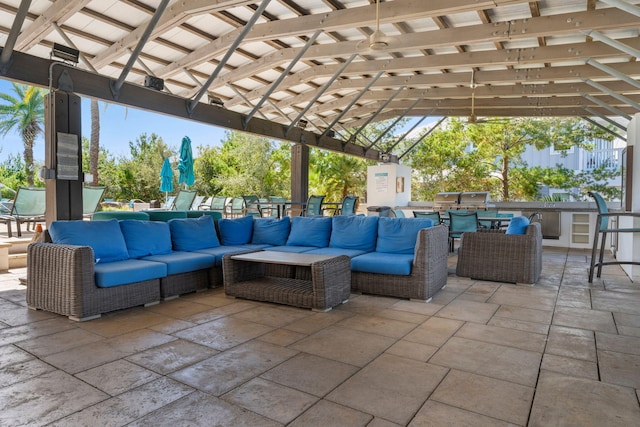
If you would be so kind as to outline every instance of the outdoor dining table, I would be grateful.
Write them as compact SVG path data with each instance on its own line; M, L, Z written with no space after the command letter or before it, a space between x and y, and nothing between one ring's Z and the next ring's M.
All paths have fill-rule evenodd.
M490 226L491 229L499 229L503 224L501 223L509 223L512 217L508 216L492 216L482 215L482 211L478 211L478 221L486 221L491 223ZM443 222L448 225L449 219L449 215L443 215L442 218Z

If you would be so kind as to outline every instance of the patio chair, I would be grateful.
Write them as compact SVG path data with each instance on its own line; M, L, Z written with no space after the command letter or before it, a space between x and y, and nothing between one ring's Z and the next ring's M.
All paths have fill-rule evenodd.
M39 221L44 221L45 217L46 201L44 188L37 188L19 187L9 214L1 215L0 220L5 222L7 226L7 236L12 237L11 223L15 220L16 224L18 237L22 237L21 228L21 223L34 224Z
M227 201L228 198L225 196L214 196L211 203L209 210L216 212L219 212L224 217L226 213Z
M358 196L352 196L347 195L343 199L341 207L334 213L337 215L355 215L356 211L357 205L359 198Z
M245 200L241 197L234 197L231 201L229 212L229 216L233 218L234 217L239 217L243 215L244 213Z
M270 196L269 201L270 205L268 209L268 216L273 217L278 217L278 216L282 217L286 216L287 209L286 206L286 198L277 196ZM265 212L265 208L263 208L263 215Z
M189 210L196 196L196 190L180 190L173 201L173 205L170 210L174 210L185 211Z
M500 228L496 226L499 223L496 221L479 219L478 222L480 228L490 229L493 228ZM498 212L494 210L490 210L486 211L480 211L478 215L484 218L497 218L498 216Z
M83 201L83 217L90 218L97 210L100 205L100 203L107 188L103 186L84 186L83 189L82 199Z
M324 195L319 196L313 195L308 198L305 208L303 212L305 216L322 216L322 203L325 197Z
M536 222L528 225L524 234L505 234L505 230L487 229L481 229L474 233L464 233L461 237L456 270L458 276L481 280L515 283L523 283L532 284L538 282L542 269L542 236L540 223Z
M392 209L391 211L396 218L405 218L406 216L403 210L399 209Z
M413 211L413 214L415 218L427 218L432 219L432 220L434 224L432 225L438 225L442 222L441 221L440 215L438 211Z
M448 211L449 215L449 236L450 252L454 252L454 243L455 239L460 239L463 233L476 232L478 229L478 217L477 212L471 212L461 213L458 211Z
M589 196L593 197L596 203L598 214L593 239L593 243L589 273L589 283L592 283L595 269L597 266L597 278L601 278L602 267L606 265L640 265L640 261L626 260L622 260L604 261L605 244L608 233L614 234L625 233L640 233L640 228L620 228L619 219L623 217L631 217L640 218L640 212L609 212L607 205L604 199L600 194L593 192L588 192ZM617 217L616 228L609 228L609 217ZM601 239L600 250L598 256L598 260L596 263L596 256L598 243Z
M193 201L189 209L187 210L199 210L205 199L205 196L196 196Z
M161 209L168 210L172 209L176 196L168 196L162 206Z
M244 206L243 215L248 216L261 217L262 213L261 208L259 203L260 201L257 196L243 196Z

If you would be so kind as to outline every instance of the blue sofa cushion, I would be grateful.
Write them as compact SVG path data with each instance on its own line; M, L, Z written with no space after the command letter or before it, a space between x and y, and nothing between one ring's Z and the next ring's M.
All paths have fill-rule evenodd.
M285 217L281 219L259 218L255 219L253 226L253 234L252 243L257 244L265 244L277 246L285 245L289 235L291 224L289 217Z
M215 263L215 257L207 254L194 252L185 252L175 251L170 253L164 254L153 255L142 258L144 260L165 263L167 266L167 275L190 272L198 270L207 269L213 267Z
M377 239L376 252L402 254L414 254L417 236L420 229L433 227L433 220L426 218L392 218L380 217L378 223L378 235Z
M269 247L268 250L273 251L283 252L296 253L303 253L308 252L312 250L318 249L318 247L312 246L276 246L272 247Z
M171 232L171 237L173 245L173 249L177 251L193 251L201 249L220 246L212 217L208 216L203 216L198 218L173 219L168 222Z
M100 221L84 221L80 220L62 221L53 221L48 229L53 243L86 246L90 246L93 250L96 262L111 262L125 260L129 258L126 244L117 219Z
M120 220L120 228L124 237L130 258L139 258L150 255L166 254L172 251L171 233L168 223L152 221L128 220Z
M512 218L505 233L506 234L526 234L526 231L529 224L529 219L524 216L521 216Z
M301 246L328 247L331 233L332 217L293 217L291 223L291 230L286 245L289 246Z
M327 247L325 248L319 248L311 250L305 253L311 254L324 255L329 255L336 256L345 255L351 258L366 253L366 251L354 249L350 249L335 247Z
M141 259L129 259L116 262L106 263L99 263L95 265L94 270L95 281L97 286L103 288L119 286L147 280L158 279L167 276L167 265L163 263L140 260Z
M253 224L254 220L252 216L246 216L241 218L231 219L222 219L218 220L218 228L220 232L220 236L222 245L227 245L231 246L236 245L243 245L249 243L251 240L253 229Z
M378 223L379 216L334 216L332 219L332 228L329 247L334 248L341 248L369 252L374 251L376 246Z
M215 266L218 267L222 265L222 259L223 255L228 254L232 254L245 252L253 250L258 250L263 249L269 247L266 245L241 245L237 246L221 246L214 248L210 248L202 249L195 251L198 253L207 254L215 257Z
M413 254L397 254L391 253L369 252L351 259L351 270L356 271L380 274L399 275L410 275L413 261Z

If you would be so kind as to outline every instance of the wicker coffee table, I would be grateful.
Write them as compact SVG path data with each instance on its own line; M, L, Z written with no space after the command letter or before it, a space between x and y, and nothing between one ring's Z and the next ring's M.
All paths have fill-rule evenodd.
M235 255L224 255L223 260L224 292L229 296L277 303L312 309L316 311L329 311L335 306L348 301L350 295L351 275L349 257L278 252L267 250Z

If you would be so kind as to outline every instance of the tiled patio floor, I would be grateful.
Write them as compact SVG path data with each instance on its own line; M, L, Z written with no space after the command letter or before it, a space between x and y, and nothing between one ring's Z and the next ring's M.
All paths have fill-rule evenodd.
M0 274L0 425L113 426L125 425L182 426L378 426L496 426L505 425L640 426L640 284L630 282L618 267L606 267L603 281L587 284L587 251L545 248L543 278L535 287L475 281L453 275L456 258L451 256L448 285L429 304L355 294L347 304L327 313L227 298L221 288L190 295L154 306L116 312L90 322L76 323L54 314L31 311L25 307L25 288L17 283L25 269Z

